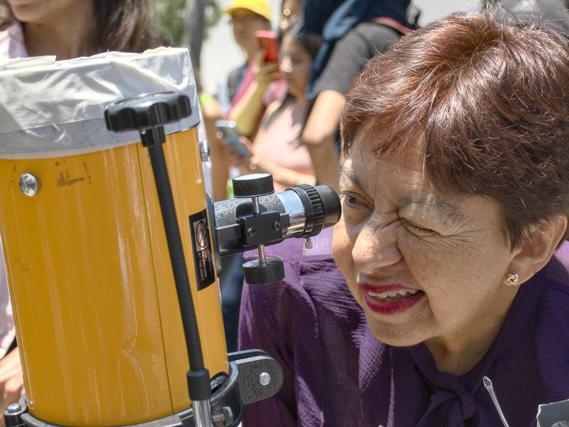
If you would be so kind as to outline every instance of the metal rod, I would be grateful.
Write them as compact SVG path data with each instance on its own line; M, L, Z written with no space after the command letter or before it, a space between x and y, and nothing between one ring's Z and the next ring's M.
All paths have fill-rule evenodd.
M261 264L266 264L266 261L265 248L263 244L259 244L261 245L258 245L258 249L259 259Z
M194 413L195 427L214 427L213 420L211 414L211 402L207 399L205 400L200 400L192 401L192 405Z
M260 213L261 209L260 210L260 205L259 198L257 197L252 197L252 206L254 214L257 215Z
M211 390L209 374L204 365L201 343L194 305L192 297L181 237L177 219L173 195L169 180L166 162L161 144L148 145L148 147L162 214L171 262L181 314L190 368L188 375L188 385L190 397L193 402L207 401L211 395ZM206 418L211 418L210 412Z

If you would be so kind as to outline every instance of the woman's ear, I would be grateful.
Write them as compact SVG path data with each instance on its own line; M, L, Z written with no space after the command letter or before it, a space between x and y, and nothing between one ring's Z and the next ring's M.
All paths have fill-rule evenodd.
M548 220L529 227L527 234L513 259L511 260L509 271L518 274L520 283L524 283L540 270L548 263L566 232L568 221L566 215L558 215Z

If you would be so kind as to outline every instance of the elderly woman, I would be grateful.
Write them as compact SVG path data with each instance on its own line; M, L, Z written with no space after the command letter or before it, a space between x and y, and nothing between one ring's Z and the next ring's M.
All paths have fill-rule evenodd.
M534 426L538 405L569 398L569 245L564 243L569 205L569 41L564 37L541 29L514 25L494 13L451 15L401 40L390 52L373 60L352 88L343 117L342 131L344 160L341 175L342 218L333 232L332 246L339 273L326 250L327 241L319 241L312 254L292 240L267 252L285 257L287 280L272 287L247 286L242 300L241 347L263 347L281 362L287 378L278 396L247 408L246 425L321 426L501 426L500 409L510 426Z

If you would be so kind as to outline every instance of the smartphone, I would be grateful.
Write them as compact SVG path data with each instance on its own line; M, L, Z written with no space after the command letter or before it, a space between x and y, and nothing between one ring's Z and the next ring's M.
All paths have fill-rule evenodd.
M249 153L247 149L240 141L240 135L236 128L236 124L235 121L229 120L217 120L215 123L216 128L222 132L224 145L230 147L240 156L244 158L248 157Z
M256 39L258 39L265 52L264 61L266 63L277 63L279 60L279 48L278 37L274 31L259 30L255 32Z

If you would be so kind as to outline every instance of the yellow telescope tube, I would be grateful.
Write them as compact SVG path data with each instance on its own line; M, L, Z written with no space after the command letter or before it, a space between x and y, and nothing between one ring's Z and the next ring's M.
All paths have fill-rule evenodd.
M169 255L148 152L139 142L66 155L34 155L27 158L0 158L0 228L19 345L25 376L25 390L31 415L47 423L69 426L118 426L152 421L187 409L190 404L187 387L188 360ZM212 376L227 373L228 366L218 288L213 271L213 255L196 127L170 134L163 145L171 182L201 338L205 365Z

